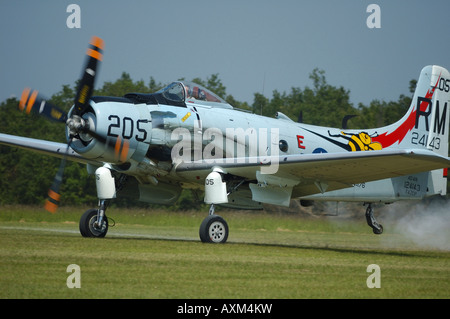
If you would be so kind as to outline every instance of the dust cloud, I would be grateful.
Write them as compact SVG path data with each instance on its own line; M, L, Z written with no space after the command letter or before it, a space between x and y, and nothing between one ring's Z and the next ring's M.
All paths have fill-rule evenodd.
M391 205L387 205L381 214L381 216L377 218L380 223L385 225L385 230L389 233L395 234L402 237L407 240L413 242L417 247L450 251L450 200L443 198L435 198L437 199L423 201L401 202L395 203Z

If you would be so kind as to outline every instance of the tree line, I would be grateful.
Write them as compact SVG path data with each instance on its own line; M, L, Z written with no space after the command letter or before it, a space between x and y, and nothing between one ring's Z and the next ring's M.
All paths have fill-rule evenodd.
M273 116L279 110L295 121L300 120L305 123L324 126L341 127L341 120L346 115L356 115L358 120L348 122L348 128L367 128L383 126L393 123L402 117L410 106L411 96L402 95L395 101L387 101L373 100L368 106L360 103L355 107L350 101L350 91L344 88L331 85L326 81L325 71L315 68L309 76L312 82L312 87L293 87L287 92L273 91L271 99L259 93L254 93L253 103L238 101L230 94L228 94L218 74L213 74L205 79L196 78L192 81L204 86L223 98L233 106L267 116ZM61 160L12 147L0 146L0 204L19 204L41 205L46 199L48 190L58 169ZM0 132L10 134L59 142L65 142L65 130L62 124L49 121L36 115L27 115L18 111L18 99L12 98L0 103ZM84 165L68 161L65 171L61 195L62 205L96 205L97 201L94 177L88 174ZM143 80L133 81L128 73L124 72L115 82L106 82L98 89L94 91L94 95L105 96L122 96L129 92L153 93L166 85L150 77L147 84ZM77 83L72 85L63 85L60 91L52 95L48 101L68 111L73 104ZM197 207L198 203L189 191L184 191L179 201L168 209L175 210L191 209ZM116 199L114 205L145 205L126 199ZM410 93L414 92L416 81L412 80L410 84Z

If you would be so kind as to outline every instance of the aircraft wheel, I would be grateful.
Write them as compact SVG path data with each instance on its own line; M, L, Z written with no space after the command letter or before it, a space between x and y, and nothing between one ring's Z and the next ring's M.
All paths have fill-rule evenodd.
M199 233L201 241L205 243L224 243L227 241L229 229L226 221L221 217L217 215L210 215L204 219L200 227Z
M376 234L382 234L383 232L383 227L380 223L378 226L379 226L379 229L378 229L374 227L373 228L373 233Z
M108 230L108 220L106 215L103 220L103 224L99 228L96 224L97 218L97 209L88 209L82 216L80 220L79 226L80 232L83 237L91 237L104 238Z

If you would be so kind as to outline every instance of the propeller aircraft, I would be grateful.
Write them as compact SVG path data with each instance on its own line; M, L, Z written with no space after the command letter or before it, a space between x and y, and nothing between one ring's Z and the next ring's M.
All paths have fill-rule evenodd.
M372 204L380 202L389 203L401 200L419 199L437 194L445 196L447 185L447 169L450 165L448 154L448 133L450 110L450 73L441 66L431 65L422 69L410 107L405 115L394 124L379 128L354 130L315 126L296 122L279 111L273 119L234 108L220 97L198 84L178 81L152 94L129 93L122 97L92 96L98 65L102 59L104 46L103 39L93 37L88 48L85 66L71 110L67 113L57 106L51 104L36 91L24 89L18 108L27 113L34 112L54 121L65 123L67 144L0 133L0 144L26 149L61 158L61 165L49 190L45 208L54 213L58 208L64 169L67 160L86 164L88 172L95 175L99 206L83 213L78 226L83 237L104 237L108 230L107 207L118 194L129 192L139 194L138 200L150 203L171 205L176 202L183 189L190 189L198 194L204 194L204 202L211 206L200 226L199 235L202 242L223 243L227 241L229 231L227 222L214 212L216 205L242 209L262 209L264 203L288 206L291 199L300 199L304 205L313 201L353 201L367 204L366 219L375 234L382 234L383 228L374 217Z

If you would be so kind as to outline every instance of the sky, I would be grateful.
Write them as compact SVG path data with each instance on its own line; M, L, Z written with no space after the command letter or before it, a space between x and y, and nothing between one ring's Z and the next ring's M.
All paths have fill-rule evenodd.
M88 43L93 34L105 40L104 56L95 85L100 88L105 81L115 81L126 71L134 81L143 80L147 85L151 76L158 82L167 83L183 78L191 80L197 77L204 79L216 72L229 93L238 101L253 102L254 93L261 93L270 99L274 90L289 93L292 87L313 87L309 75L316 68L324 70L328 84L349 90L351 102L356 106L360 103L368 104L375 99L387 101L397 100L401 94L409 95L409 81L418 77L423 67L432 63L450 69L450 0L419 1L415 0L337 0L229 0L225 1L207 0L129 0L125 1L111 0L0 0L0 102L12 96L19 97L24 87L36 89L48 97L60 91L64 84L72 85L80 78ZM79 28L68 28L67 20L73 21L73 11L67 10L70 3L79 5ZM375 16L376 12L367 9L371 3L379 6L379 16ZM380 28L368 28L367 19L379 23Z

